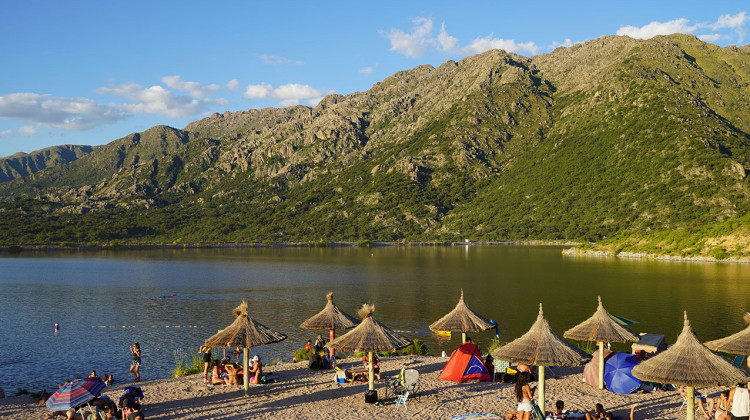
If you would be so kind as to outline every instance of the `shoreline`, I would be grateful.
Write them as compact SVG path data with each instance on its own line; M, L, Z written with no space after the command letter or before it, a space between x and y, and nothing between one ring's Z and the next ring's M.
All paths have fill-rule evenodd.
M76 252L104 250L108 251L125 250L167 250L190 249L242 249L265 248L340 248L361 247L365 248L378 247L442 247L465 246L571 246L580 245L580 242L568 241L542 241L527 240L523 241L368 241L352 242L348 241L294 242L245 242L227 243L211 242L157 243L102 245L79 244L73 245L0 245L0 253L45 252Z
M264 368L265 372L273 372L277 383L251 386L247 398L238 388L219 386L209 388L203 384L201 374L182 377L138 382L146 397L142 405L146 418L173 420L272 418L318 419L323 418L360 419L365 418L410 418L445 419L452 416L476 413L493 413L499 416L516 411L513 385L500 382L470 382L458 383L440 380L439 376L449 358L436 356L381 357L382 379L396 375L402 367L416 369L420 372L418 398L409 397L406 410L402 406L396 411L393 397L386 398L384 381L376 381L375 388L382 406L366 404L363 397L368 383L338 384L333 382L334 371L313 371L308 369L306 363L282 363ZM636 419L675 419L683 416L682 399L677 391L621 395L585 385L581 379L583 367L569 368L556 367L547 375L545 405L551 411L556 400L563 400L568 410L592 410L595 403L600 402L609 411L622 418L629 418L630 406L637 404ZM28 396L0 399L0 418L44 419L51 412L43 405L39 405ZM104 394L117 401L124 387L133 383L117 383L105 389ZM361 367L361 362L356 357L339 361L341 368ZM714 398L723 388L701 388L703 392Z
M750 264L750 258L734 258L730 257L723 259L719 259L712 257L705 257L703 256L689 257L642 253L622 251L616 254L609 251L602 251L588 250L576 248L569 248L562 251L562 255L570 257L580 257L584 258L588 257L597 258L616 258L635 259L661 261L687 262L708 263Z

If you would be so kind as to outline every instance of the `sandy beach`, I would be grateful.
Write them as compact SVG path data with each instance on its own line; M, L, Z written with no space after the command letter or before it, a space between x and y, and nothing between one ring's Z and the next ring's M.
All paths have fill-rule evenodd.
M375 384L382 407L363 402L367 383L347 384L334 384L332 371L310 371L304 363L282 363L265 368L266 372L272 372L277 379L277 383L251 386L248 398L237 388L219 386L209 389L202 381L202 375L194 375L181 378L146 381L139 383L146 397L143 402L146 419L247 419L251 418L300 419L334 418L339 419L397 418L445 419L457 415L479 413L494 413L500 415L514 411L516 406L512 385L494 382L474 382L456 383L438 379L448 358L429 356L406 356L381 359L382 378L394 375L403 365L420 371L418 399L409 398L406 411L401 406L396 412L393 397L385 398L385 386L381 381ZM546 382L546 404L549 411L558 399L565 401L567 409L591 410L596 402L601 402L606 409L623 418L628 418L631 405L637 402L636 419L676 419L685 417L685 408L680 409L682 399L677 391L621 395L593 388L581 382L581 368L553 368L557 378L548 378ZM50 414L46 406L38 405L27 396L0 399L0 419L43 419ZM104 393L117 401L127 383L118 383L106 389ZM362 367L355 358L339 361L340 366ZM707 388L699 390L716 397L722 388Z

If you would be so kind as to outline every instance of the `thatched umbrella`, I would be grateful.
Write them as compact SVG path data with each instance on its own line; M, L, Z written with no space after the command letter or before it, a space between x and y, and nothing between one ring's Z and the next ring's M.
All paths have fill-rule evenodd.
M663 383L671 383L687 386L687 419L694 420L694 387L711 386L733 385L737 383L747 382L747 375L740 369L721 357L717 355L698 341L690 327L686 312L685 311L683 329L675 344L665 351L637 365L632 371L633 375L642 380Z
M574 327L566 331L563 335L564 338L582 341L596 341L599 348L599 389L604 389L604 342L634 342L639 340L638 336L615 321L603 307L601 297L598 295L598 307L595 313L591 317Z
M234 322L223 330L206 340L204 345L211 347L240 347L244 348L243 357L244 372L243 376L245 396L248 392L249 377L248 370L248 348L260 346L281 341L288 337L284 334L273 331L267 327L248 316L247 309L248 305L247 301L243 301L240 305L232 311L236 318Z
M429 326L430 330L458 332L462 332L462 343L466 342L466 332L482 332L495 326L487 319L479 315L473 311L464 303L463 291L461 288L461 295L458 303L454 309L440 319Z
M348 329L357 325L358 321L353 317L340 310L332 301L333 292L330 292L326 295L327 303L323 310L317 314L303 322L300 326L301 328L318 330L322 329L330 331L330 341L335 340L335 329ZM330 354L333 358L335 352L334 348L330 348Z
M540 303L538 317L528 332L515 340L493 351L492 356L498 360L534 365L539 366L539 384L538 405L544 413L544 396L545 366L581 366L591 359L590 355L564 341L552 332L547 321L543 316L542 304Z
M360 324L347 333L331 342L325 346L343 351L354 352L359 352L364 351L368 352L369 362L369 390L374 390L373 352L380 351L394 351L406 347L413 342L405 338L396 333L372 317L376 306L369 304L363 304L362 308L357 312L362 318Z
M711 341L704 343L705 346L715 351L719 351L727 353L750 356L750 312L744 314L744 319L749 325L743 330L727 337ZM748 358L748 367L750 367L750 358Z

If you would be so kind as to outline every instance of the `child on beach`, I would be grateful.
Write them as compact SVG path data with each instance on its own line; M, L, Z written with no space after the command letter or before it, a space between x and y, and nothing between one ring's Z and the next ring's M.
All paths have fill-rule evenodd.
M208 383L209 379L208 375L212 358L212 348L208 346L201 346L198 352L203 354L202 358L204 365L204 383Z

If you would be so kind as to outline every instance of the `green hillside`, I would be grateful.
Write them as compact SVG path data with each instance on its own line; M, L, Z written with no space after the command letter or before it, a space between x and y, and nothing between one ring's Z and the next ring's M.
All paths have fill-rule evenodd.
M318 106L255 110L211 115L180 130L160 126L119 139L79 159L0 185L0 244L212 242L354 240L600 240L633 237L733 221L734 226L745 226L750 200L746 171L750 164L750 46L719 48L690 36L675 35L643 41L622 37L606 37L531 58L493 51L435 67L421 66L394 74L367 91L326 97Z

